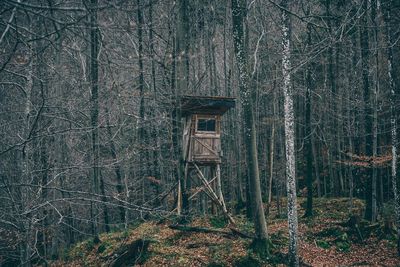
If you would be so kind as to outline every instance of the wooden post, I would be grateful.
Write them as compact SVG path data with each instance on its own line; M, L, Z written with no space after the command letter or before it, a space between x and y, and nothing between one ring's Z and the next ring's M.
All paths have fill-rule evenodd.
M226 210L226 204L225 204L222 191L221 178L220 164L217 164L215 170L216 183L216 187L217 195L219 199L222 204L223 209Z
M194 166L197 171L197 176L203 184L204 184L205 188L204 192L208 195L215 204L221 207L224 214L233 225L235 225L235 222L233 218L228 212L222 197L222 200L220 199L219 198L212 188L211 186L199 168L194 162L193 164Z
M217 215L218 213L216 204L213 200L211 203L211 212L213 215ZM216 167L215 165L211 165L209 169L210 173L210 174L212 177L216 177ZM217 187L216 183L215 182L213 183L208 183L211 185L211 189L215 192L218 199L219 199L219 196L216 189Z
M191 186L190 176L190 172L189 163L186 162L185 164L184 175L184 185L182 195L182 201L183 211L185 214L186 216L189 212L190 207L189 204L189 194Z
M178 180L178 185L177 183L178 188L177 199L177 208L176 208L178 216L179 215L181 215L182 209L182 197L181 186L181 182L182 181Z

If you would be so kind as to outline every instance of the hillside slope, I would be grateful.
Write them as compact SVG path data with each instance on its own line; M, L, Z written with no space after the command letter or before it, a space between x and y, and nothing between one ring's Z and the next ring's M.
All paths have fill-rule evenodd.
M269 217L268 228L272 244L272 255L268 259L254 253L249 247L251 240L232 235L229 230L224 219L218 217L200 218L194 220L189 226L216 230L216 233L209 233L174 230L169 227L174 223L170 221L159 222L151 221L145 222L128 230L100 235L100 243L96 244L91 240L87 240L76 245L67 254L64 261L54 262L54 266L132 266L136 265L145 266L264 266L283 265L285 261L285 254L287 250L287 221L277 216L275 207L272 207ZM315 204L315 215L313 219L299 219L299 250L302 266L400 266L400 260L396 255L395 241L394 237L383 223L379 223L371 225L363 221L358 221L359 216L353 216L349 221L348 206L348 199L316 199ZM245 232L252 232L252 225L243 217L237 216L238 227ZM355 200L353 214L360 214L363 207L361 200ZM304 213L300 204L299 205L300 214Z

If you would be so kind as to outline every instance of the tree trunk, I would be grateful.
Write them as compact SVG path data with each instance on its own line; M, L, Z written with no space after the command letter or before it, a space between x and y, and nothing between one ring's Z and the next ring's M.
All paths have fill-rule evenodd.
M275 142L275 132L277 116L275 115L277 111L276 107L276 103L277 99L274 91L273 104L273 119L271 132L270 151L269 159L270 163L270 168L268 184L268 206L269 208L272 202L272 184L273 178L274 162Z
M33 97L33 80L36 75L34 66L35 66L37 60L31 51L26 55L30 58L26 80L25 90L26 92L26 97L25 101L22 128L22 135L27 140L29 140L32 129L31 121L32 111L34 108L32 107ZM21 220L18 224L22 232L23 237L21 238L23 241L19 243L20 262L20 266L27 267L31 266L31 242L30 238L31 234L31 225L28 216L25 220ZM31 181L31 166L30 159L32 152L31 142L27 142L22 148L21 154L22 176L19 182L24 183ZM29 191L18 188L16 190L16 199L19 199L20 203L18 207L20 212L22 213L27 205ZM28 30L32 31L33 26L31 24Z
M91 0L92 8L90 12L91 16L90 17L90 66L91 96L91 115L92 137L92 145L93 167L93 192L98 195L99 189L99 152L98 145L99 140L98 136L99 132L98 127L98 115L99 111L98 88L98 66L97 55L98 49L97 28L97 12L95 9L97 6L97 0ZM98 235L97 208L93 208L95 209L92 220L93 222L93 235ZM93 204L96 206L98 204Z
M397 230L397 239L398 237L397 248L398 256L400 256L400 197L398 192L397 179L397 142L398 144L397 135L397 114L396 103L398 96L398 86L395 82L395 73L393 67L394 67L393 50L392 46L395 40L393 33L394 29L390 28L391 20L391 9L392 7L389 0L389 5L385 13L386 33L387 42L388 66L388 73L390 89L390 102L391 124L392 167L391 177L392 183L392 187L394 198L395 210L395 214Z
M367 18L368 6L368 0L363 0L362 7L363 14L361 20L360 36L361 58L362 75L363 95L364 104L365 136L365 150L366 156L373 156L373 140L372 117L372 110L370 100L369 70L369 38ZM372 204L372 173L370 168L366 168L365 173L366 171L366 202L365 219L371 221L375 221L377 215L373 213Z
M115 162L118 162L117 154L116 148L114 143L110 122L110 118L111 114L106 107L105 113L106 111L106 123L107 131L109 138L111 156ZM115 172L117 180L116 182L117 182L116 188L118 193L118 199L122 199L124 195L123 184L123 175L121 165L118 163L115 167ZM125 221L125 208L123 207L121 202L120 201L119 213L120 219L120 223L124 223Z
M356 95L357 91L357 85L353 89L348 91L347 99L348 97L347 105L348 129L347 129L349 148L350 153L357 153L357 150L353 143L354 133L356 127L352 125L356 123L355 113L352 109L352 102L353 98L352 96ZM352 48L351 55L352 53L351 60L351 64L349 65L350 83L356 84L357 78L358 49L357 42L357 35L356 37L357 31L351 37ZM351 164L348 169L349 175L349 205L350 215L353 211L353 205L354 183L354 178L357 178L354 171L355 169Z
M289 266L299 266L299 260L297 251L298 227L296 191L295 152L294 112L293 103L293 93L291 87L291 76L290 41L291 28L289 15L287 12L288 4L289 0L282 0L281 5L285 10L282 11L282 43L283 47L282 62L283 87L284 99L284 113L285 135L286 163L287 194L288 202L288 213L289 235Z
M140 100L139 113L139 127L138 132L139 154L139 178L142 182L142 202L145 203L146 201L146 191L145 166L146 151L145 147L146 143L145 138L145 112L144 89L144 80L143 57L143 16L142 11L141 4L140 0L137 0L137 24L138 46L138 56L139 78L139 96Z
M99 33L97 21L97 12L98 0L91 0L90 21L90 72L91 94L91 116L92 138L93 172L93 192L98 195L100 192L100 168L99 163L100 159L99 142L99 120L98 122L99 114L99 85L98 87L99 79L98 77L99 73L98 67L99 45ZM97 203L93 203L92 231L94 236L98 237L99 232L98 225L98 212L99 212Z
M265 242L268 237L267 228L262 201L260 183L256 138L256 131L252 99L252 91L249 87L249 76L247 62L247 54L244 45L244 36L243 21L246 16L246 0L232 0L233 37L234 41L234 47L236 59L239 71L239 85L244 123L244 137L246 148L248 169L252 206L252 211L254 219L256 236L254 238Z
M375 56L375 84L373 94L374 92L373 107L373 156L375 159L378 155L378 98L380 82L379 79L379 34L377 14L379 6L378 4L378 0L374 0L371 4L372 5L371 10L371 19L373 23L374 27ZM372 214L374 214L372 217L374 222L376 221L377 211L377 185L378 169L374 164L373 168L372 181Z
M155 58L153 30L154 32L153 17L153 3L154 2L150 1L149 6L149 25L150 23L149 32L149 46L151 62L151 77L153 94L154 94L153 100L154 106L154 111L156 110L157 102L158 101L157 94L156 73L156 69L155 65L156 61ZM156 144L156 149L153 149L153 177L159 177L162 183L165 184L166 180L163 181L160 169L161 169L159 164L160 156L160 133L159 129L158 124L154 123L152 131L152 141ZM163 203L157 202L156 205L162 205L165 209L167 203L164 201ZM163 186L161 185L157 187L158 191L156 192L163 192Z
M318 161L316 145L315 144L315 140L314 137L311 141L313 158L314 168L315 175L316 179L317 187L317 194L318 198L320 198L322 194L321 193L321 185Z
M336 152L335 143L336 129L336 125L337 121L335 117L337 108L336 107L337 103L336 98L336 82L334 73L333 52L332 44L330 44L327 52L328 54L328 78L329 88L331 96L330 107L332 111L333 116L328 119L333 123L333 127L327 142L328 149L328 153L329 175L329 179L330 185L329 190L329 194L331 197L335 196L336 171L333 167L333 163L337 156ZM326 10L327 22L329 38L332 38L332 22L330 6L331 4L331 0L326 0L325 4Z
M176 113L175 111L176 128L175 132L177 140L177 147L176 156L178 159L178 166L177 170L178 174L178 178L181 196L181 208L178 208L178 213L182 212L186 214L188 212L189 208L187 185L184 173L185 173L184 169L183 155L181 152L181 140L180 136L182 131L181 120L180 99L183 92L188 89L189 74L189 70L188 66L189 62L188 54L189 36L188 0L178 0L178 13L176 39L176 52L177 68L175 97L177 104Z
M311 217L313 214L313 180L312 163L313 159L312 139L311 111L311 89L312 91L311 63L308 63L306 74L306 97L305 102L306 100L305 125L305 141L306 173L307 195L307 203L304 217ZM307 24L307 44L310 49L312 43L311 34L311 24Z

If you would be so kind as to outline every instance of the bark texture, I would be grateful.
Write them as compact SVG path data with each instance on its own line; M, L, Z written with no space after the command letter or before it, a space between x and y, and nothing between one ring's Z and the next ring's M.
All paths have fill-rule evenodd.
M256 135L256 130L254 118L254 113L252 99L252 91L249 87L249 78L247 62L247 54L244 45L244 34L243 21L246 15L246 0L232 0L233 35L234 41L235 54L239 72L239 77L240 99L242 107L242 115L244 122L244 136L246 148L247 163L251 196L250 200L252 203L252 212L255 225L256 239L264 240L268 239L267 227L262 202L258 161Z
M291 27L289 15L286 10L289 6L289 0L283 0L280 5L286 9L282 11L282 68L283 82L284 106L284 118L285 138L286 160L286 181L288 204L289 247L289 266L299 266L298 250L297 246L298 240L298 228L297 207L296 184L296 176L295 145L295 126L294 128L295 121L294 117L293 96L291 85L291 66L290 35Z

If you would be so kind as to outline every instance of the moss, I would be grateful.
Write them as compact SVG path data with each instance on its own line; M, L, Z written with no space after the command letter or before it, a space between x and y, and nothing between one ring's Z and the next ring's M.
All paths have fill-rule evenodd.
M177 241L182 238L186 236L188 236L191 234L188 232L177 232L177 233L166 239L165 238L164 244L168 245L169 246L176 245Z
M130 231L128 230L124 230L119 237L120 240L123 240L129 237L130 235Z
M285 246L287 246L289 238L285 235L285 231L281 230L278 231L270 235L271 244L273 248L281 248Z
M397 247L397 240L390 240L387 244L388 247L392 249L398 248Z
M215 246L209 246L209 252L211 256L211 262L217 264L223 264L223 263L226 259L226 255L229 255L232 251L232 245L233 247L232 241L228 240L226 242L219 244Z
M246 255L245 257L238 258L234 263L233 265L236 267L246 267L250 266L255 267L260 267L262 266L262 262L256 258L250 255Z
M178 253L167 253L169 254L165 254L163 255L165 259L169 260L170 261L178 257Z
M189 224L193 221L193 217L190 215L183 215L178 219L178 223L181 224Z
M287 258L287 254L285 254L279 251L275 251L277 252L274 252L270 259L266 262L270 265L276 266L279 265L279 266L284 265L288 265Z
M349 239L348 235L345 233L344 233L335 240L335 245L337 250L341 252L349 252L351 247L351 241Z
M397 239L397 238L396 234L386 234L385 236L384 234L384 239L388 240L389 241L393 241L394 244L395 242Z
M211 234L195 234L188 232L169 230L168 225L179 222L182 217L178 216L161 220L132 225L128 229L122 229L108 233L100 234L101 243L95 245L94 240L88 240L80 243L60 256L66 261L76 261L79 265L98 266L108 264L125 250L118 250L126 244L130 242L133 238L147 240L155 239L149 250L145 254L143 258L133 257L127 261L136 263L148 261L148 266L158 266L165 264L172 266L189 266L198 260L202 265L211 267L228 266L274 266L286 264L287 255L282 251L287 251L288 237L285 214L284 219L274 219L277 211L274 201L270 211L269 222L275 226L270 235L268 244L259 244L248 239L232 238ZM346 222L349 217L348 210L348 199L316 199L314 209L314 214L319 214L312 219L304 218L298 218L303 231L303 241L310 245L316 243L318 247L331 250L320 253L328 254L332 252L338 254L342 253L345 258L345 253L357 248L351 244L355 241L357 232L353 233L351 228ZM220 228L229 231L226 227L227 221L223 216L203 216L194 219L194 225L207 227ZM243 215L239 215L234 217L239 230L248 233L254 233L254 224ZM372 225L365 224L365 228L377 237L384 238L383 230L384 225L382 222L379 229L375 229ZM392 235L386 238L392 241L383 241L386 247L396 248L396 236ZM363 202L354 199L354 214L358 214L363 206ZM360 232L364 223L361 219L356 222ZM192 249L188 249L189 244L198 244ZM286 203L286 199L282 198L282 210ZM387 229L392 229L393 224L389 221ZM340 217L342 221L330 219Z
M316 224L315 219L314 221L315 216L315 212L313 215L313 216L304 217L304 216L300 218L299 222L305 223L307 226L307 227L311 228L315 226Z
M351 247L351 244L349 242L341 241L337 241L335 244L337 250L341 252L349 252Z
M246 233L250 233L254 232L254 223L250 221L243 217L239 218L238 218L237 222L238 228L242 231Z
M250 245L250 247L249 247L253 252L255 254L263 260L268 260L270 257L270 250L272 246L271 241L268 239L254 239Z
M317 240L316 242L318 247L325 249L329 249L332 245L335 245L336 249L341 252L346 252L350 251L351 245L351 240L349 239L349 235L340 228L338 227L331 227L333 228L328 228L318 233L319 238L320 237L333 237L337 238L333 241L329 242L325 240Z
M68 255L65 255L70 259L81 259L85 257L88 253L92 251L96 244L95 243L94 239L93 238L84 241L77 244L69 250Z
M105 250L106 252L106 250L109 245L108 243L103 243L99 245L97 249L96 253L99 254L103 253Z
M100 239L103 240L108 240L113 239L117 241L121 241L129 237L133 228L132 229L128 228L130 229L122 229L119 231L112 231L108 233L104 233L100 235Z
M181 264L179 265L187 266L189 263L190 259L187 258L182 256L179 256L177 259L177 263Z
M228 221L226 217L220 216L212 216L214 217L210 217L209 221L212 227L217 228L224 228L228 225Z
M325 249L329 249L331 246L327 241L323 240L317 240L316 242L317 246L322 248Z
M138 239L128 244L126 244L118 249L118 250L114 252L114 254L119 255L120 255L113 264L113 266L123 266L131 264L142 264L149 259L149 258L151 254L148 249L149 245L154 242L153 240L139 239Z
M100 238L96 237L92 239L90 239L85 243L85 247L86 251L91 251L99 241L99 239Z
M382 212L382 216L384 220L394 220L395 216L395 208L394 201L389 201L389 202L384 204L383 207Z
M62 249L62 250L59 257L60 257L61 260L65 261L69 261L70 259L70 249L66 248Z
M318 233L317 236L322 237L335 237L340 236L344 234L344 232L341 228L337 227L330 227L332 228L327 228Z

